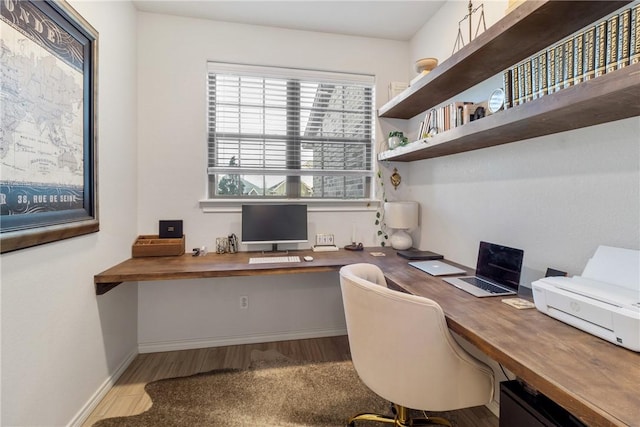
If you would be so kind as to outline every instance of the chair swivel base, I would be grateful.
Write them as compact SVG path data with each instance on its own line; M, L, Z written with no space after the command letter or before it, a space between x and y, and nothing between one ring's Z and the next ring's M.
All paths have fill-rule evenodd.
M408 415L408 408L395 404L393 404L394 417L376 414L368 413L359 414L349 419L348 424L349 427L356 427L356 421L372 421L391 424L395 427L428 426L426 425L443 425L452 427L451 423L446 419L438 417L416 418L410 418Z

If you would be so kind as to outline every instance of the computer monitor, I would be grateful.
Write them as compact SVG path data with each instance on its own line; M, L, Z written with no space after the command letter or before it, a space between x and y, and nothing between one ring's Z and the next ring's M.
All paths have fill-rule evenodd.
M301 243L308 242L307 206L303 204L247 204L242 206L242 219L241 242L245 244L272 244L272 250L277 252L279 243Z

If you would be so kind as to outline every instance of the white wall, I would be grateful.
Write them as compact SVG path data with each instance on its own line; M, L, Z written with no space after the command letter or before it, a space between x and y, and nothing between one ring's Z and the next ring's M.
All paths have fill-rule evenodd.
M99 136L98 140L100 232L1 255L2 391L1 424L6 426L65 425L77 422L96 396L108 386L109 377L134 355L137 349L137 290L134 284L123 285L102 296L95 296L93 275L126 258L136 234L136 78L135 11L129 2L71 1L76 10L99 31Z
M640 129L640 119L633 118L612 123L477 151L418 162L412 166L411 193L423 206L423 227L421 231L421 246L442 252L449 258L474 267L479 240L486 240L524 249L525 255L522 284L530 286L531 281L543 276L548 266L579 275L599 244L637 249L639 245L640 190L638 133Z
M159 219L183 219L188 249L205 245L213 249L216 237L240 232L240 212L203 213L198 202L206 196L206 65L208 60L228 62L375 74L378 107L386 102L388 81L407 81L408 43L235 24L146 13L139 13L139 54L139 133L138 228L141 233L155 234ZM139 340L141 352L258 340L345 333L337 275L303 275L272 278L243 278L140 283L139 288ZM339 247L350 243L352 228L356 226L359 240L371 246L375 241L374 210L345 212L311 212L309 236L322 232L334 233ZM250 296L249 311L239 310L240 295ZM385 130L377 129L377 140L382 141Z
M419 247L442 253L448 258L470 266L475 266L479 240L486 240L524 249L525 254L522 284L529 287L531 281L543 276L548 266L580 275L587 260L600 244L638 249L640 245L640 147L638 138L640 119L636 117L616 122L476 151L410 163L408 169L410 194L422 207ZM411 41L412 58L430 56L430 52L442 52L442 46L454 46L457 28L445 31L439 27L443 23L457 22L466 12L466 2L451 1L446 3ZM488 26L501 17L507 7L507 1L484 2ZM461 96L473 100L486 99L493 88L498 87L494 78L487 83L479 85ZM431 29L437 30L438 38L434 37Z

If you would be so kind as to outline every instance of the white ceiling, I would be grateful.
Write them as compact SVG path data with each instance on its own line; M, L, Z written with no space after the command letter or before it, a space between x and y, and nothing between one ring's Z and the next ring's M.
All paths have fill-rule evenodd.
M444 0L383 1L371 0L350 0L346 1L324 0L265 0L261 1L247 0L134 0L133 2L138 10L149 12L230 22L303 30L408 41L442 5Z

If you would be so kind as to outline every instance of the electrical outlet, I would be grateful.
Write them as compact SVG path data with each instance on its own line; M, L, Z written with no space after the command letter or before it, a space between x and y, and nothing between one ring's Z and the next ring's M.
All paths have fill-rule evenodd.
M316 237L316 246L329 246L334 245L334 235L332 234L317 234Z
M240 299L240 309L248 309L249 303L249 301L248 296L241 296Z

